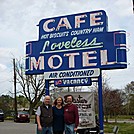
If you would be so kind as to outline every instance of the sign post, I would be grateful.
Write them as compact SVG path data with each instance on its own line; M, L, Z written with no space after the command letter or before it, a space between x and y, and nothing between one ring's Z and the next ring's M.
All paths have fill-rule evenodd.
M45 95L49 95L49 80L45 80L45 87L46 91L45 89Z
M119 69L123 69L127 68L126 43L126 32L123 30L108 32L107 17L106 12L102 10L95 11L82 13L51 18L43 19L39 22L39 37L38 41L30 41L26 43L26 61L25 59L26 64L25 71L26 75L40 74L44 74L45 80L46 95L49 95L49 80L55 80L55 85L60 86L82 86L89 85L93 82L92 78L98 78L98 89L99 111L100 134L104 134L103 127L103 108L102 85L102 70Z
M99 116L100 130L100 134L103 134L104 132L103 121L104 123L103 112L103 100L102 87L102 71L100 71L100 76L98 78L98 93L99 107Z

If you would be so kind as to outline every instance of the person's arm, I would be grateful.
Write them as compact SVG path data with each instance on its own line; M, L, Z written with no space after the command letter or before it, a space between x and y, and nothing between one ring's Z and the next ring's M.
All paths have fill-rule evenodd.
M39 106L36 112L36 118L38 129L39 130L41 131L42 129L41 122L40 124L40 119L41 111Z
M76 105L75 106L75 126L74 131L77 131L77 128L79 124L79 118L78 109Z
M37 114L36 118L38 126L38 130L42 130L42 127L40 121L40 116L38 115Z

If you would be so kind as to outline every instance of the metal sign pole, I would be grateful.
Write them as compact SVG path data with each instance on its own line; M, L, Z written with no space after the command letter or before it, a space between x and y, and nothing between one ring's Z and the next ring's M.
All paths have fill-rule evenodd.
M45 95L49 95L49 80L45 80L45 86L46 92L45 90Z
M103 120L104 120L103 117L103 101L102 88L102 70L100 70L100 76L98 78L98 94L99 108L99 116L100 130L100 134L103 134L104 133Z

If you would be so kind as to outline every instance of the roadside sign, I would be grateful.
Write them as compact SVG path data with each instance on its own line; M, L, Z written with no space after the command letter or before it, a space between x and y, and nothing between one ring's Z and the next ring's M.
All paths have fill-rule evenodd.
M71 70L61 71L49 72L45 72L44 75L45 79L48 79L46 80L51 79L64 79L73 78L77 78L92 77L96 77L100 75L100 69L94 68L96 69L90 69L76 70Z
M99 10L97 11L87 12L76 14L68 15L64 16L56 17L51 18L43 19L39 22L39 40L46 39L59 38L63 38L70 37L78 35L84 35L88 34L97 33L107 32L108 28L107 21L107 16L104 10Z
M45 79L46 81L45 85L46 91L46 95L49 95L49 80L55 80L56 83L59 83L60 79L63 83L66 83L61 86L69 86L65 81L72 85L71 81L72 82L79 80L81 81L85 78L89 80L93 77L94 78L98 78L98 85L99 91L98 89L99 101L99 113L100 133L104 133L103 122L103 112L102 89L102 70L118 69L122 69L127 68L126 43L126 32L122 30L118 31L108 32L107 17L106 13L102 10L97 10L99 11L88 12L57 17L42 19L39 23L39 37L38 41L30 41L26 43L26 61L25 59L26 65L25 74L28 75L44 74ZM87 126L92 124L92 127L95 126L94 117L94 113L89 114L81 113L82 117L80 121L80 127L85 127L91 128ZM84 106L81 103L80 108ZM73 85L75 86L78 84L76 83ZM84 115L89 115L87 120L87 116ZM80 93L81 96L84 93ZM60 86L60 84L57 85Z
M54 85L58 87L65 87L78 86L90 86L92 84L91 79L92 78L87 77L85 78L77 78L63 79L58 79L54 80Z
M77 105L79 113L79 124L78 129L83 129L94 128L96 126L95 115L95 111L94 98L94 94L89 92L71 92L71 94L74 98L73 104L74 103L76 105ZM66 92L61 92L57 94L59 95L57 96L61 96L63 98L70 93Z
M45 72L63 71L67 70L88 69L92 68L109 69L117 69L121 68L122 69L127 67L126 52L126 35L125 31L113 31L115 32L98 33L94 34L90 34L82 36L77 36L75 37L57 40L58 39L45 40L28 42L27 44L26 57L26 74L41 74Z

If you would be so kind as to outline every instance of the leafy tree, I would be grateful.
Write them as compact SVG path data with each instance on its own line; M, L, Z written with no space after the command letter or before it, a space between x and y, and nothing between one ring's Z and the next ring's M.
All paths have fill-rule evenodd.
M127 115L132 114L134 113L133 108L134 110L134 104L133 106L134 102L134 81L132 81L126 85L124 91L125 95L125 99L126 103L125 101L126 105L125 104L126 107Z
M130 104L129 102L130 108L129 106L130 114L133 115L134 115L134 94L131 94L130 99Z
M4 112L6 112L10 110L13 110L14 105L14 101L12 97L8 95L4 95L0 96L0 109L3 109Z
M18 95L20 96L17 96L17 103L19 108L25 108L29 107L29 103L27 99L22 95Z

